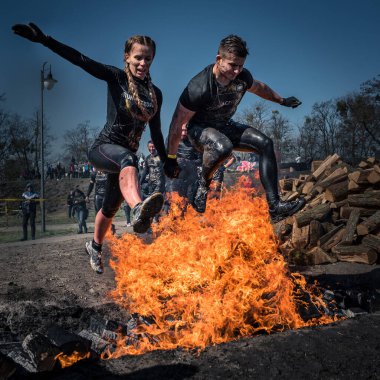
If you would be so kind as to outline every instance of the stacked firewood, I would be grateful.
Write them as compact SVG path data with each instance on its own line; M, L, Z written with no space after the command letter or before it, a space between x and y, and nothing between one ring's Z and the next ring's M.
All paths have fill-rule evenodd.
M288 178L280 180L282 195L283 200L291 200L303 195L307 202L303 210L275 225L275 230L280 240L280 248L283 253L297 259L298 263L317 264L329 263L341 261L375 264L380 258L380 165L373 157L361 162L355 169L343 161L335 154L327 157L324 161L316 161L312 162L311 175L304 174L296 178Z

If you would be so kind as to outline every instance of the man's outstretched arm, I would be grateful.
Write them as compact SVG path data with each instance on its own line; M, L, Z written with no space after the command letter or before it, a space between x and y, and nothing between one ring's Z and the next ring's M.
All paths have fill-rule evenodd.
M283 98L266 84L255 79L254 78L252 86L248 90L248 92L254 93L262 98L279 104L288 107L296 108L298 105L302 104L296 97Z

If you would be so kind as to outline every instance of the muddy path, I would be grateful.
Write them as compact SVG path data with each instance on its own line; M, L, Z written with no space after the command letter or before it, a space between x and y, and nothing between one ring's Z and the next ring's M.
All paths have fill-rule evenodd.
M25 378L33 379L237 379L374 379L380 377L380 312L375 312L328 325L248 338L207 348L199 354L182 350L158 351L138 356L127 356L119 359L79 363L71 368L44 375L30 375ZM129 313L115 304L108 294L115 286L113 273L108 265L109 251L105 248L106 258L104 275L98 275L91 270L83 244L91 235L72 235L40 240L0 245L0 331L11 331L23 337L29 333L52 324L57 324L68 330L76 332L87 326L92 315L124 321ZM323 282L352 281L380 288L380 270L378 266L370 266L340 263L327 266L297 268L310 277L318 278Z

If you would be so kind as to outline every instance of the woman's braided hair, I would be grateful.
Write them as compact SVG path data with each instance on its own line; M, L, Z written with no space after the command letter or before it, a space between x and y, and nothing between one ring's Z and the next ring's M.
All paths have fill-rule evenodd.
M125 100L126 107L133 117L145 122L149 121L153 117L157 111L158 107L156 95L153 86L149 72L146 76L150 98L153 105L153 110L149 111L145 108L139 96L137 87L133 76L130 71L128 64L126 62L125 67L125 72L127 76L128 80L128 89L131 94L134 101L138 107L142 114L136 114L132 109L130 102L127 97ZM156 48L155 43L149 36L136 35L131 37L126 41L125 46L124 53L129 54L132 49L133 44L137 43L146 46L151 47L153 52L153 59L155 54Z

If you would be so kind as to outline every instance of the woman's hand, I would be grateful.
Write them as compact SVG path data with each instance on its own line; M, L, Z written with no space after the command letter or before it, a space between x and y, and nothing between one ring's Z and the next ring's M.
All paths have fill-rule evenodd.
M16 24L12 26L12 29L14 33L29 40L33 42L45 44L43 43L46 41L47 37L41 30L38 26L33 23L29 23L28 25L24 24Z

